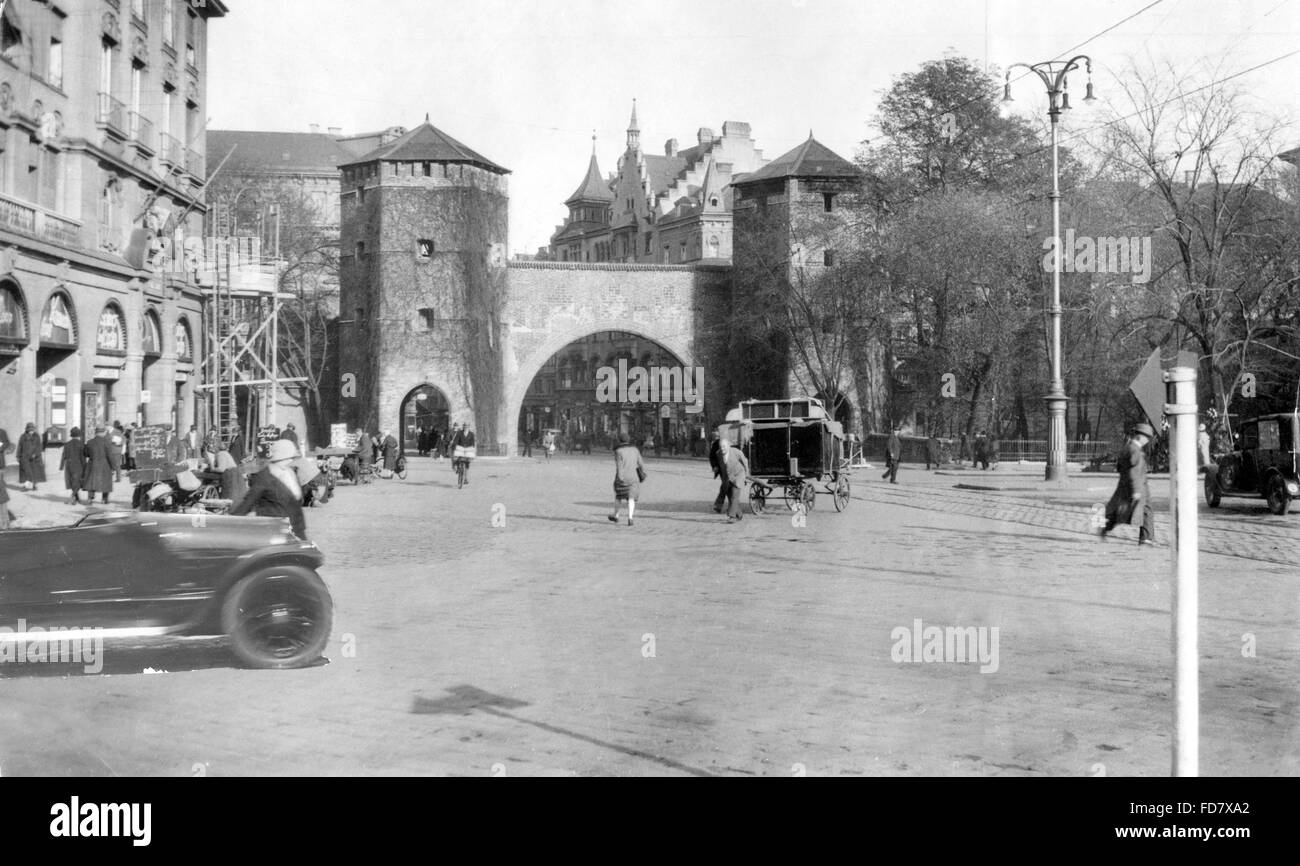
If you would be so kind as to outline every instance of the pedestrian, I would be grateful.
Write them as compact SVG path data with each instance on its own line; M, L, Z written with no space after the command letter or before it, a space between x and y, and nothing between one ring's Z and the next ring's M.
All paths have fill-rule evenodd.
M297 452L301 455L301 447L299 438L295 426L292 422L287 424L283 431L279 435L279 440L289 441L294 447Z
M229 514L235 516L242 516L254 512L257 516L289 518L294 535L303 540L307 539L304 513L302 507L303 492L292 463L297 459L297 450L291 441L281 439L270 443L267 467L252 477L248 492Z
M108 433L108 441L114 457L114 482L121 482L121 473L126 447L126 435L122 424L119 420L114 422L112 429Z
M523 439L523 457L532 457L533 439L535 434L531 429L525 432Z
M80 504L79 494L83 487L86 472L85 443L82 439L82 430L78 427L72 427L69 440L64 446L59 467L64 474L66 488L71 494L71 504L76 505Z
M190 430L185 437L186 459L192 459L200 457L200 437L196 425L192 425Z
M983 471L987 471L989 467L988 440L986 432L982 430L977 433L974 445L974 452L975 464Z
M930 471L932 463L935 470L940 467L940 442L932 430L926 444L927 452L927 458L926 469Z
M0 428L0 472L6 467L7 453L13 446L5 429Z
M399 450L399 444L397 438L388 430L381 432L381 447L383 458L383 469L387 472L392 472L396 471L397 461Z
M94 503L94 494L101 494L103 503L107 505L113 486L115 473L120 469L115 452L110 441L107 428L101 426L96 429L95 436L86 443L83 450L85 461L85 479L82 486L89 493L89 502Z
M713 477L720 480L719 489L715 498L713 508L714 512L719 514L723 512L730 487L730 483L726 473L724 444L719 432L715 430L708 454L708 459L713 472Z
M444 440L443 433L435 428L431 428L429 433L430 439L430 445L429 449L432 456L435 460L441 459L440 450Z
M972 459L971 448L967 433L964 431L960 434L959 447L958 464L963 465L966 460Z
M1154 439L1154 430L1149 424L1139 423L1133 427L1125 448L1117 459L1118 484L1105 509L1106 523L1099 533L1103 539L1120 522L1139 526L1139 545L1154 544L1154 521L1147 478L1147 462L1144 448Z
M1205 423L1199 424L1197 442L1200 468L1206 468L1210 466L1212 462L1211 457L1211 439Z
M164 439L164 455L167 462L171 467L186 463L188 459L188 448L184 439L178 436L174 426L168 424L165 428Z
M0 531L7 531L10 527L10 520L8 508L8 503L10 499L7 489L7 484L4 478L4 473L0 471Z
M230 426L227 447L232 459L238 464L242 464L247 456L241 429L237 423Z
M899 436L900 429L895 427L888 439L886 445L886 471L881 475L882 479L888 478L891 484L897 484L897 474L901 457L901 440Z
M544 436L543 443L543 448L548 461L556 450L555 435L554 430L547 430Z
M138 425L133 421L126 430L124 435L125 441L125 453L123 461L123 468L128 471L133 471L137 468L135 460L135 441Z
M19 467L19 481L24 490L36 491L37 485L46 481L43 453L43 442L34 423L27 423L24 434L20 437L17 449L17 459Z
M622 434L614 451L614 458L616 470L613 484L615 495L615 511L607 518L616 525L625 502L628 516L627 523L629 527L634 525L634 513L640 485L647 478L641 454L627 434Z
M988 438L987 451L987 455L992 464L992 468L996 470L1000 462L1000 441L995 433Z
M221 497L234 503L242 501L248 490L247 483L239 469L239 464L235 459L229 448L218 439L215 446L209 457L209 463L211 470L220 474L219 486Z
M374 461L374 449L372 439L369 433L363 430L360 435L358 442L358 449L357 460L359 467L359 473L362 480L368 483L370 469Z
M733 524L743 519L741 504L744 495L743 490L749 481L749 464L742 449L724 438L720 440L720 450L724 457L725 473L728 485L727 500L727 523Z

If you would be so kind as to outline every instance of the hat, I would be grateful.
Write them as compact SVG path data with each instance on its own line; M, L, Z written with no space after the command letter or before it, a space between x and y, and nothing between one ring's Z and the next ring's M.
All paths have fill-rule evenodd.
M1198 429L1201 431L1206 431L1207 429L1206 424L1202 423L1201 422Z
M37 428L35 424L31 422L26 424L25 430L28 432L35 432Z
M268 459L272 462L281 462L297 458L297 452L292 443L286 440L276 440L270 444Z
M79 427L72 427L70 434L71 438L82 438L82 432Z
M1141 434L1153 439L1155 438L1154 429L1148 424L1143 422L1135 425L1134 426L1131 431L1133 435Z
M620 433L618 441L620 445L625 445L630 444L631 441L629 435L625 432Z

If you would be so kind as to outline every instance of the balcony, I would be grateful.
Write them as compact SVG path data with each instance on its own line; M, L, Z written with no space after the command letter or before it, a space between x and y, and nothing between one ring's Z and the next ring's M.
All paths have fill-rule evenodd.
M139 148L153 152L154 148L152 143L153 137L153 125L151 121L137 112L133 111L128 113L130 138Z
M201 183L206 177L206 166L204 157L196 151L192 150L186 150L186 168L189 174L195 179Z
M159 155L161 161L169 166L183 167L183 162L185 150L181 142L169 134L163 132L159 137Z
M38 207L0 194L0 227L11 229L59 245L69 247L81 247L81 224Z
M99 111L97 119L98 125L120 138L125 138L127 133L126 118L126 108L124 104L107 93L99 93Z

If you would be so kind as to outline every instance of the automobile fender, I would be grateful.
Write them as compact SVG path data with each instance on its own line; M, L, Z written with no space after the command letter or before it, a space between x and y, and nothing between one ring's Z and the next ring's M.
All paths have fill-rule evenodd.
M323 565L324 557L319 549L304 542L297 542L281 547L264 548L241 557L234 561L215 585L213 595L205 604L194 623L195 632L218 634L222 633L221 620L221 610L227 595L233 586L246 576L262 569L277 566L297 566L316 571Z
M1274 478L1281 478L1289 493L1294 498L1299 498L1297 488L1298 483L1296 477L1277 466L1271 466L1261 479L1260 488L1260 495L1267 496L1268 489Z

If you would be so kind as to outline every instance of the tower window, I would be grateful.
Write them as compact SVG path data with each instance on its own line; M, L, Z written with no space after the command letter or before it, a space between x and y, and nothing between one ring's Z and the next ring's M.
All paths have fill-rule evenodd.
M435 250L435 246L433 240L422 239L418 241L418 255L422 258L431 258Z
M364 258L365 254L365 242L357 242L355 248L355 254L357 259L360 260Z
M824 212L832 212L834 208L834 194L828 193L823 194L824 208Z
M826 250L823 254L823 262L825 266L830 267L834 266L836 260L835 251L831 250Z
M436 320L436 313L434 309L430 308L421 308L417 311L421 318L423 326L425 330L433 330Z

